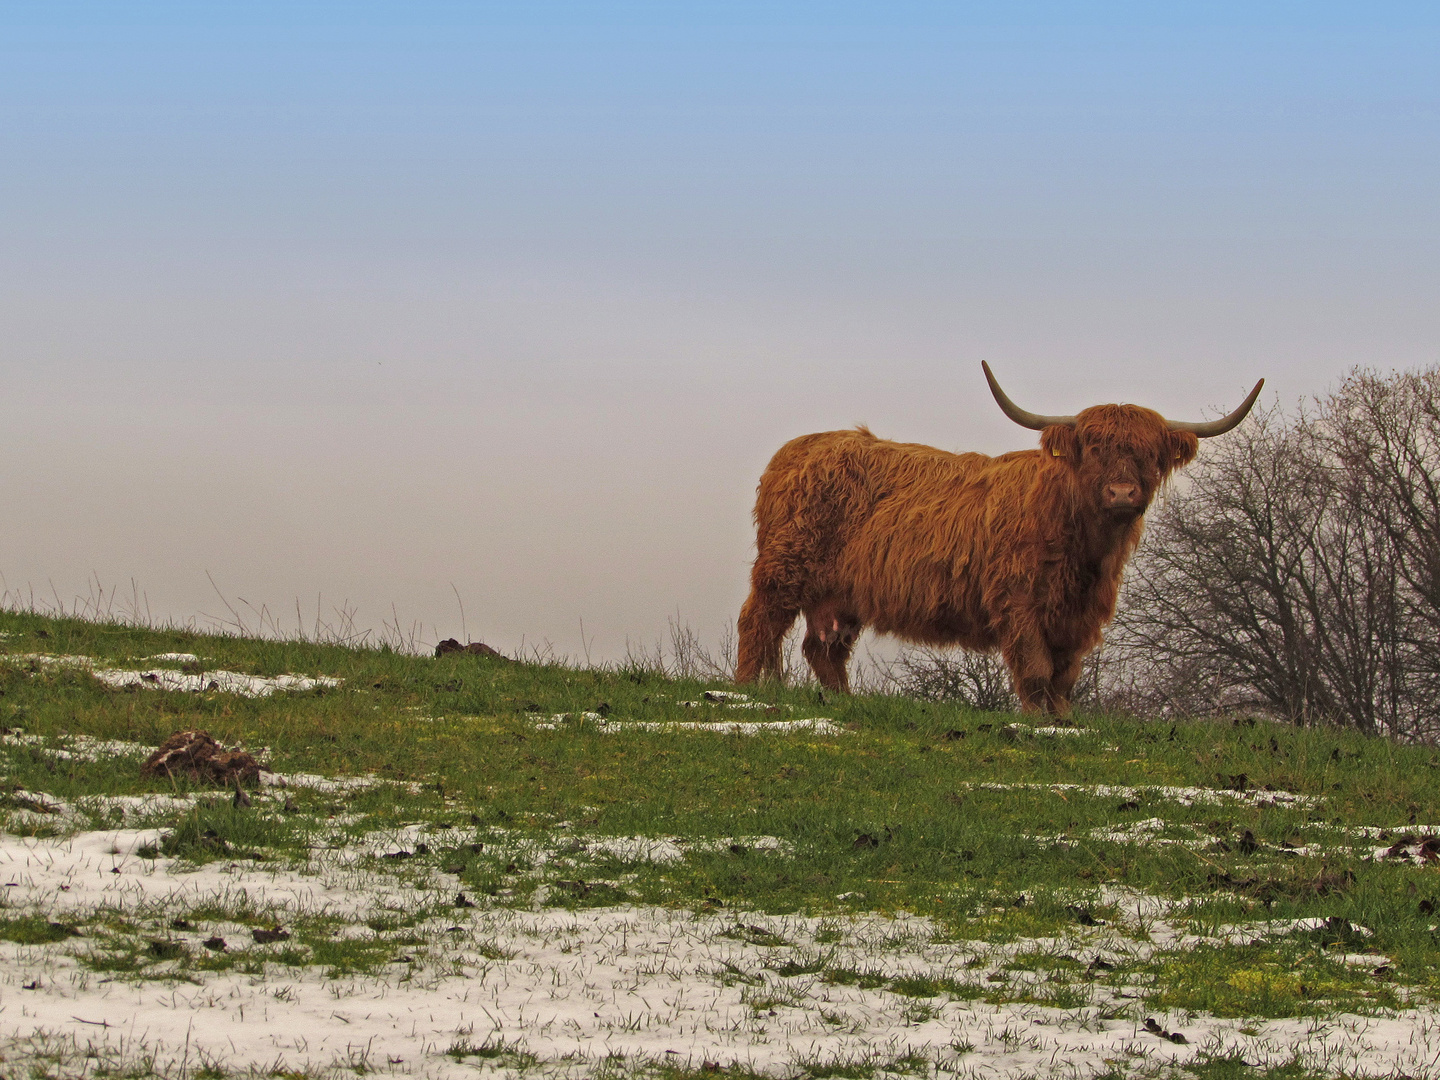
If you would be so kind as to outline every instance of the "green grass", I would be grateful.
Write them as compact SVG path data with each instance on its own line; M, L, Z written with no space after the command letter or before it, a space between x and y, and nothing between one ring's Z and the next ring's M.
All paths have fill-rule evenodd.
M1153 988L1146 996L1147 1004L1159 1009L1178 1009L1224 1017L1250 1016L1269 1018L1330 1015L1337 1011L1364 1012L1377 1007L1395 1008L1400 1004L1391 984L1377 980L1367 968L1347 964L1309 943L1289 941L1273 946L1229 947L1202 946L1182 953L1164 953L1153 957L1141 968Z
M1317 1080L1326 1075L1314 1071L1297 1062L1292 1062L1260 1069L1249 1063L1242 1056L1206 1057L1183 1068L1183 1075L1201 1080Z
M493 1039L488 1038L477 1043L464 1039L453 1044L446 1050L446 1054L457 1061L473 1059L518 1070L522 1070L534 1066L537 1062L535 1055L502 1039Z
M821 1058L797 1063L794 1076L806 1080L868 1080L877 1074L924 1075L929 1071L930 1061L922 1055L911 1053L897 1055L871 1054L854 1058L843 1057Z
M25 945L35 945L62 942L79 935L79 931L71 925L50 920L38 915L27 915L15 917L0 917L0 941L7 941Z
M269 852L306 843L309 835L297 836L296 824L284 819L239 809L227 802L221 801L217 804L198 806L179 820L160 845L158 853L200 864L220 859L263 861L270 857Z
M1433 931L1440 894L1433 868L1364 859L1372 845L1346 831L1361 824L1402 832L1440 819L1440 754L1330 729L1297 729L1250 721L1149 723L1111 716L1080 716L1093 737L1013 739L1004 728L1016 718L891 697L830 695L809 687L768 687L755 693L787 717L828 716L843 733L759 737L599 730L577 721L537 731L530 714L598 712L613 720L757 719L716 705L681 706L724 684L669 680L643 670L584 670L455 656L438 659L304 642L273 642L0 612L0 652L90 655L123 667L158 652L196 652L208 667L265 675L291 672L340 676L342 687L266 698L108 689L82 670L0 662L0 727L45 739L45 746L0 745L0 824L36 813L17 789L64 800L152 793L194 797L192 809L160 815L168 834L158 852L198 865L221 859L303 864L312 851L404 825L427 825L426 851L400 846L372 857L399 875L421 867L450 873L454 895L525 906L543 892L545 904L572 909L635 902L739 912L730 932L737 940L783 952L790 943L742 913L914 912L938 920L955 942L997 946L1084 932L1118 917L1100 902L1102 885L1193 901L1186 927L1196 933L1253 920L1337 916L1375 931L1354 949L1387 957L1392 972L1381 982L1313 940L1194 950L1095 975L1081 959L1022 951L1008 968L1070 980L1017 987L885 977L875 984L914 998L976 995L1073 1007L1090 982L1139 981L1151 1006L1258 1018L1386 1008L1440 994L1440 942ZM44 752L77 735L153 744L184 727L203 727L225 744L269 748L274 769L398 781L345 793L290 789L291 809L235 809L228 793L139 775L138 761L65 759ZM1143 793L1138 801L1063 789L987 790L991 783L1274 788L1317 798L1315 806L1185 805ZM264 962L317 964L338 975L373 970L394 958L404 926L394 922L360 942L298 928L287 956ZM93 968L156 977L258 962L259 949L152 957L138 928L122 947L75 941ZM777 836L783 853L736 842L665 864L586 855L574 844L592 836L736 838ZM882 974L828 968L812 957L777 958L774 971L864 985ZM0 922L0 940L57 944L74 936L28 916ZM1093 835L1158 817L1157 842ZM63 827L47 821L5 827L11 832ZM1323 844L1323 858L1292 854L1303 844Z

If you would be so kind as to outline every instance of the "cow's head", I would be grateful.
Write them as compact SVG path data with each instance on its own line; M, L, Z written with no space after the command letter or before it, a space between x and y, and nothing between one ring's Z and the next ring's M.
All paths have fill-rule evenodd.
M1199 423L1168 420L1155 411L1134 405L1102 405L1089 408L1073 416L1043 416L1020 409L1002 391L986 363L981 362L989 386L1002 411L1019 425L1041 431L1042 452L1064 462L1076 475L1081 498L1088 498L1096 510L1119 519L1132 519L1144 513L1156 491L1174 469L1189 463L1198 452L1198 439L1220 435L1238 425L1250 411L1265 381L1261 378L1241 406L1223 419Z

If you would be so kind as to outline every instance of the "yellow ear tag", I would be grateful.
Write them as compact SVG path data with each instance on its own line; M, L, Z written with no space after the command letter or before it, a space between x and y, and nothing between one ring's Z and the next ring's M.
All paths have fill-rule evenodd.
M1063 452L1057 449L1052 451L1052 456L1057 457L1064 457Z

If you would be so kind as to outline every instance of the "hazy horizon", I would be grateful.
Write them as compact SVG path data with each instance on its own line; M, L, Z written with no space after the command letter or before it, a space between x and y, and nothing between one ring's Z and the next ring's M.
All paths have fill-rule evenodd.
M63 598L136 581L159 620L224 614L215 592L288 613L349 604L365 626L422 623L427 636L461 636L459 592L470 636L507 650L542 640L571 655L607 660L666 636L672 615L717 643L746 593L754 485L770 454L791 436L864 422L883 437L993 452L1035 445L994 408L979 372L985 359L1020 404L1045 413L1128 399L1189 419L1230 408L1264 375L1267 402L1296 403L1360 363L1386 370L1439 363L1440 8L1341 4L862 5L424 4L11 4L0 16L0 366L5 373L0 570L8 590Z

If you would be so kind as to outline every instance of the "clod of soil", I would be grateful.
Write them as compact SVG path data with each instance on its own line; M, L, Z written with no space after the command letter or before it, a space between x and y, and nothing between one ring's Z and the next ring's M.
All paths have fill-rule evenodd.
M210 783L219 786L258 785L260 772L269 770L248 753L238 750L226 750L206 730L188 729L172 734L141 767L141 776L162 776L169 778L180 775L199 783Z
M1066 908L1067 912L1073 917L1078 924L1085 926L1092 926L1103 925L1100 920L1097 920L1089 909L1081 906L1071 905Z
M1168 1031L1152 1018L1147 1017L1143 1025L1146 1031L1177 1044L1186 1044L1190 1041L1181 1033Z
M497 650L481 642L472 642L463 646L457 639L451 638L438 642L434 654L438 658L448 654L462 653L496 659L507 659Z

